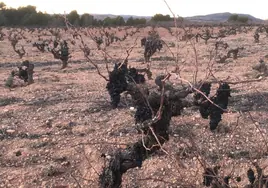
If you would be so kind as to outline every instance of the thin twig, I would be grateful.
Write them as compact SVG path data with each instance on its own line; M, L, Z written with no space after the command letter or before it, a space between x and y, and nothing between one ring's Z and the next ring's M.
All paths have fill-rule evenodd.
M97 171L93 166L85 153L84 146L83 148L83 152L82 153L84 156L86 160L90 166L99 177L100 175ZM76 149L74 149L78 152L76 153L81 153Z
M161 98L160 105L155 117L154 116L153 121L157 121L161 119L162 115L162 111L164 102L164 99L165 95L164 97L165 91L165 85L166 79L167 81L170 77L171 75L169 72L162 81L162 85Z
M83 51L86 58L97 70L97 73L103 78L107 81L109 81L109 79L100 72L98 65L94 62L92 60L88 55L88 54L85 53L85 51ZM84 49L86 48L86 46L83 39L81 35L79 34L80 39Z
M177 65L178 62L178 48L179 50L178 45L178 32L177 19L175 13L174 13L169 5L166 0L163 0L166 5L173 16L174 20L175 30L176 36L175 34L176 38L175 42L176 54L176 59L175 61Z
M74 179L77 184L79 188L83 188L82 187L78 181L72 173L70 174L73 179Z
M157 142L161 150L168 155L170 154L164 149L163 148L159 140L152 127L150 125L149 127Z
M178 78L178 79L187 83L188 83L188 84L191 88L193 90L199 93L209 101L210 103L219 108L223 111L226 112L230 112L227 110L222 108L218 105L216 104L210 99L201 91L197 89L188 81L182 78Z
M126 63L127 63L129 57L132 51L137 44L137 41L138 37L136 37L136 38L133 45L128 49L126 51L127 55L123 62L122 62L119 67L120 69L122 65Z
M266 146L266 151L268 151L268 144L266 139L258 125L257 126L256 122L250 112L248 112L250 118L253 123L260 133L263 139Z

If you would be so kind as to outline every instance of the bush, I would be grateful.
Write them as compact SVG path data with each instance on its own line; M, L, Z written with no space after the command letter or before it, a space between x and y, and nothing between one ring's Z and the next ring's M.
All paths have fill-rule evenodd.
M229 22L236 22L237 21L239 16L237 15L239 14L232 14L228 19Z
M162 21L172 21L172 17L171 19L170 15L155 14L151 19L151 21L157 21L155 22Z
M228 22L234 22L247 23L249 19L247 16L240 16L237 14L233 14L228 18Z
M126 25L132 26L137 25L146 24L146 22L147 22L145 18L136 18L134 19L133 17L129 17L126 22Z
M245 16L242 16L238 17L237 21L243 23L247 23L249 19L249 18Z

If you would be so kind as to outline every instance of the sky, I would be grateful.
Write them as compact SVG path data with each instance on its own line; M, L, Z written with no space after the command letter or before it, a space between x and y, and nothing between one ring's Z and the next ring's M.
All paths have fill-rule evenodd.
M36 6L38 11L50 13L68 13L73 10L76 10L80 14L86 13L97 14L136 15L141 16L152 16L158 13L163 14L171 14L168 8L163 0L0 0L4 2L8 7L16 8L20 6L24 6L31 5ZM268 19L268 0L217 0L166 0L173 12L177 15L184 17L198 15L204 15L214 13L228 12L235 13L243 13L250 14L258 18L264 19Z

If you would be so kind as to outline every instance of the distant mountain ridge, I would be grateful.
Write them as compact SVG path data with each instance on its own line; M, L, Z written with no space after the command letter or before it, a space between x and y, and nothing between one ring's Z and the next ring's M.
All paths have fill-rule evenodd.
M250 21L255 22L261 22L264 20L255 17L251 15L247 14L233 13L227 12L223 12L225 13L219 13L204 15L200 15L189 17L185 17L186 20L200 22L200 21L205 22L226 22L231 15L236 14L239 16L243 16L248 17Z
M237 14L240 16L244 16L248 17L250 21L255 22L263 22L264 20L257 18L249 14L232 13L228 12L224 12L222 13L217 13L205 15L199 15L188 17L184 17L185 20L195 22L226 22L231 15L233 14ZM126 21L129 17L138 18L144 18L148 20L150 20L152 16L145 16L127 15L122 15L104 14L91 14L97 19L103 20L107 17L114 18L118 16L122 16Z
M107 17L114 18L118 16L122 16L126 21L129 17L138 18L146 18L144 19L150 20L152 16L144 16L128 15L121 15L105 14L90 14L94 16L94 18L102 20L106 18Z

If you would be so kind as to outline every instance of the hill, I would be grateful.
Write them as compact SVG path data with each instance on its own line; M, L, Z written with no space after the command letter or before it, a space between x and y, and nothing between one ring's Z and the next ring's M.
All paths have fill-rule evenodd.
M248 14L243 14L235 13L226 12L222 13L218 13L205 15L200 15L188 17L184 17L185 21L194 22L226 22L231 15L233 14L237 14L240 16L244 16L248 17L251 22L264 22L264 20L260 19ZM151 16L145 16L127 15L123 15L105 14L91 14L97 19L103 20L107 17L114 18L118 16L122 16L126 21L129 17L138 18L144 18L148 20L152 19L151 18Z
M105 19L107 17L114 18L118 16L122 16L126 21L129 17L138 18L144 18L148 20L152 19L151 18L151 16L144 16L128 15L121 15L105 14L91 14L95 17L94 18L101 20Z
M226 22L228 19L233 13L226 12L224 13L219 13L204 15L200 15L189 17L185 17L185 19L189 21L200 22ZM243 16L248 17L250 21L255 22L263 22L263 20L255 17L251 15L247 14L240 14L236 13L240 16Z

